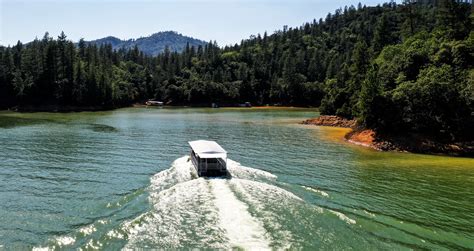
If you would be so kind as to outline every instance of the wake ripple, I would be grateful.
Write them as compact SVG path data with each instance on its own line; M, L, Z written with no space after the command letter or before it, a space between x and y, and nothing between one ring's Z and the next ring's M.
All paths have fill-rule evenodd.
M153 248L173 249L187 248L228 249L256 249L260 250L297 248L305 244L300 232L294 236L293 232L303 224L310 226L308 232L314 231L324 241L330 241L332 234L323 232L316 225L312 228L313 220L308 220L305 212L309 207L303 200L294 194L277 186L277 176L265 171L243 166L237 162L228 159L228 169L232 178L228 179L199 177L188 155L175 160L170 168L162 171L150 178L150 185L146 188L150 209L132 220L114 219L101 219L90 225L83 226L75 233L58 237L50 241L45 249L81 247L88 249L99 249L120 243L116 248L130 249ZM336 211L327 211L349 224L355 224L355 221ZM324 210L317 206L310 206L312 213L323 214ZM106 227L111 220L118 223L111 228ZM323 191L312 190L324 196ZM124 200L119 206L129 200ZM302 222L295 224L295 220Z
M225 229L231 247L233 248L238 247L246 249L269 249L269 241L267 240L266 233L262 223L250 215L247 205L239 200L238 200L229 187L228 181L215 179L216 180L211 180L212 188L212 192L215 197L215 204L219 213L219 219L221 227Z
M302 200L293 194L275 186L258 181L261 180L275 180L277 176L264 171L242 166L237 162L228 159L228 169L233 179L221 179L217 178L209 179L198 177L189 157L185 156L174 161L172 167L153 176L151 180L149 200L152 206L151 210L131 221L122 224L122 230L128 238L126 249L154 247L159 246L164 248L199 247L227 249L232 248L255 249L263 250L273 248L275 244L268 228L274 229L274 226L265 225L270 221L260 219L257 211L263 208L264 201L271 197L261 197L270 195L281 200ZM268 218L277 216L267 214ZM287 236L291 235L288 231Z

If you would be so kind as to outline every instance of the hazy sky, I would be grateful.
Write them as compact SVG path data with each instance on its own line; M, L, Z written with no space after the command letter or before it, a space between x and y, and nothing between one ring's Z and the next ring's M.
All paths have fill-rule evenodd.
M271 33L276 30L280 29L285 25L292 27L298 26L315 18L325 17L327 13L344 6L357 5L359 0L204 0L122 0L116 1L104 0L0 0L0 45L15 44L19 39L23 42L31 41L36 37L41 38L47 30L51 36L57 37L61 31L65 32L69 39L76 41L82 38L89 40L100 38L111 35L123 39L136 38L149 35L159 31L173 30L183 34L208 41L215 40L221 45L235 43L254 34L266 32ZM387 1L375 0L360 0L363 5L375 5Z

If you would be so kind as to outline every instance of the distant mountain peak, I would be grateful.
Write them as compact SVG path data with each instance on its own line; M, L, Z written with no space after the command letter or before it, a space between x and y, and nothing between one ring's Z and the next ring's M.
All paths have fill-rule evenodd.
M98 45L107 44L111 44L113 49L119 49L123 48L128 49L134 48L136 46L147 55L151 55L155 56L161 53L168 47L171 51L175 51L179 52L183 51L188 43L191 46L196 46L194 47L203 46L207 42L184 35L175 31L162 31L160 32L154 33L148 36L135 39L122 40L118 38L113 36L109 36L95 40L90 41L86 42Z
M102 39L108 39L121 40L119 38L112 36L108 36Z

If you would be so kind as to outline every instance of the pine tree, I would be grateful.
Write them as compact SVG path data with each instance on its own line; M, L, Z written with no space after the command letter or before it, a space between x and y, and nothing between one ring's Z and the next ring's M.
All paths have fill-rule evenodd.
M373 65L369 70L367 74L367 78L363 82L360 93L359 98L358 105L360 121L366 126L370 128L374 128L378 127L376 114L375 110L377 105L377 98L382 95L382 94L378 80L377 72L378 70L376 65Z

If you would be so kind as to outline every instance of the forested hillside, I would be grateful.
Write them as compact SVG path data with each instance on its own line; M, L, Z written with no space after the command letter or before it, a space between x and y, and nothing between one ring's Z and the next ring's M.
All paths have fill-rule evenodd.
M18 105L77 105L121 106L151 98L162 100L170 104L209 104L213 102L228 104L248 101L257 104L274 104L308 106L319 106L323 114L335 114L350 118L356 117L366 126L382 132L407 131L424 133L453 140L474 139L474 41L472 3L454 0L411 1L398 4L392 2L375 7L351 6L336 10L324 19L316 20L296 28L286 28L273 34L260 34L231 47L220 48L214 42L198 47L187 46L181 54L167 49L156 57L147 56L136 47L130 50L114 51L111 45L94 45L81 42L77 47L62 34L55 40L47 34L41 39L28 44L0 48L0 104L3 108Z
M199 46L204 46L206 42L191 37L185 36L176 32L172 31L167 31L165 32L159 32L146 37L142 37L137 39L121 40L115 37L111 36L91 41L86 41L87 44L94 44L98 46L107 44L111 44L113 50L125 49L127 50L132 49L136 46L141 51L145 53L146 55L155 56L165 51L166 47L171 51L181 52L185 49L187 44L190 46L198 47Z

